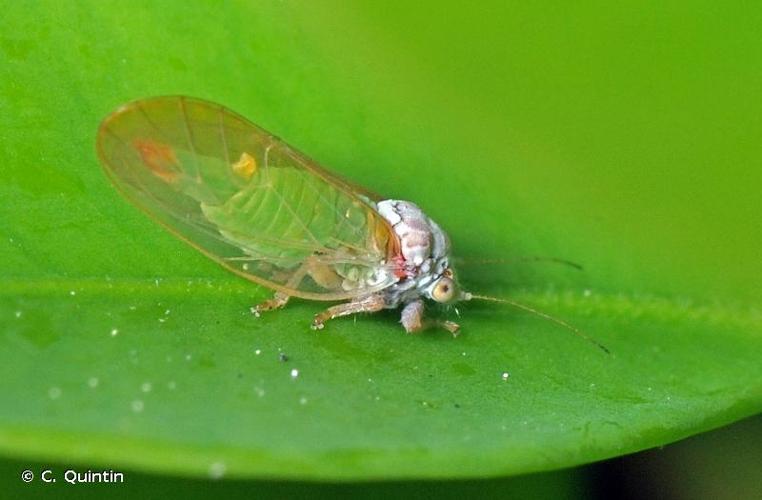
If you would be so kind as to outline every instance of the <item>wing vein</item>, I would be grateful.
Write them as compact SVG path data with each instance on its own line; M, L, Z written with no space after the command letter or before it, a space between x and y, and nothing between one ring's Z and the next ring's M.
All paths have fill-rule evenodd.
M340 213L337 207L338 200L335 200L333 204L328 200L314 187L310 183L308 185L317 195L325 204L329 209L333 211L337 218L339 222L336 226L337 233L340 226L346 223L346 217ZM355 232L355 234L360 234L357 228L351 226L347 226Z
M201 175L201 170L199 164L199 158L196 149L192 132L190 128L190 123L185 102L185 98L181 96L178 100L181 110L183 116L182 120L189 149L193 157L196 174L195 176L196 182L200 183L204 180Z
M350 298L388 286L395 279L381 251L372 244L385 221L364 196L365 191L330 173L271 134L222 106L189 97L171 96L133 102L121 107L103 121L98 139L98 151L108 175L122 194L172 233L239 275L295 296L314 299L334 300ZM325 287L310 279L290 285L288 276L310 259L333 269L341 275L355 268L368 272L379 271L380 282L372 287L344 290L340 283ZM245 152L261 163L239 163L238 156Z
M279 198L283 206L291 213L295 220L297 220L303 229L312 240L318 246L322 249L326 247L316 238L310 230L304 223L304 222L282 195L275 190L270 188L273 193Z

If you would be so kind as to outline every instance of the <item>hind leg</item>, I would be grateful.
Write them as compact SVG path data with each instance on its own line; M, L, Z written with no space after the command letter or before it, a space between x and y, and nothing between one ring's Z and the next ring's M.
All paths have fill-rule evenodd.
M275 292L274 297L254 306L250 308L251 313L256 317L260 317L261 313L264 312L282 308L288 303L290 296L282 292Z
M267 300L250 308L250 311L258 318L262 312L283 308L288 303L290 296L282 291L277 291L272 299ZM293 273L289 278L285 285L288 288L292 289L298 287L301 282L310 270L310 260L307 260L298 268Z
M291 276L286 283L285 286L290 289L294 289L298 287L304 278L308 275L319 285L325 288L330 289L340 286L340 277L329 267L320 263L315 258L308 258ZM283 308L288 302L291 297L286 293L278 291L274 293L274 297L254 306L250 308L251 312L258 318L262 312Z

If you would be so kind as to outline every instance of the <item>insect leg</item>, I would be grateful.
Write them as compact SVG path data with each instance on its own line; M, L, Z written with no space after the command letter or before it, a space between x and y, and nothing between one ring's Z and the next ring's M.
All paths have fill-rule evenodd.
M407 333L411 334L418 333L428 328L436 326L446 329L454 336L458 335L460 329L459 325L451 321L442 321L427 319L423 319L424 308L424 304L422 300L417 300L407 304L403 309L401 315L401 322Z
M274 293L274 297L254 306L250 308L251 312L258 318L262 312L278 309L284 307L288 302L291 296L279 291Z
M258 318L262 312L278 309L283 307L288 303L290 296L282 291L276 291L272 299L267 300L250 308L251 312ZM286 287L290 289L296 288L308 273L310 271L311 261L307 260L293 273L286 283Z
M333 306L320 313L315 316L311 325L311 329L322 329L326 321L339 317L364 312L376 312L385 308L385 301L382 295L371 295L360 300Z
M436 326L443 328L450 332L454 337L458 337L460 330L460 325L454 322L447 320L443 321L435 321Z
M336 272L332 267L320 262L316 259L311 259L308 261L309 265L308 273L315 283L324 288L329 290L333 290L339 288L343 279Z
M405 329L407 333L415 333L421 331L424 327L423 322L424 304L422 300L416 300L405 305L401 313L401 317L400 321Z

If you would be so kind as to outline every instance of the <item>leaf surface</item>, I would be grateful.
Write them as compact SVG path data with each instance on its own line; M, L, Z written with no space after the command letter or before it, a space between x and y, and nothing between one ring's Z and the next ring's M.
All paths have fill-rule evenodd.
M473 9L456 18L431 18L425 8L358 4L349 11L326 4L131 4L130 16L110 2L9 4L0 24L0 138L0 450L10 456L79 461L193 475L335 479L477 477L556 469L660 445L757 413L762 405L762 299L759 216L761 104L757 98L762 52L753 19L740 5L717 17L671 3L649 17L622 7L568 13L537 7ZM515 299L564 319L609 347L609 356L549 322L499 305L470 303L460 308L463 334L456 340L442 332L405 336L395 312L331 322L323 333L309 331L310 318L325 304L296 300L286 309L255 320L247 309L271 293L227 272L166 232L117 195L98 166L93 144L99 121L118 104L143 96L189 94L223 103L355 182L388 196L415 201L447 230L463 263L458 274L473 291ZM581 261L586 271L512 260L529 254ZM480 258L507 258L502 264L478 264ZM455 320L453 310L432 313Z

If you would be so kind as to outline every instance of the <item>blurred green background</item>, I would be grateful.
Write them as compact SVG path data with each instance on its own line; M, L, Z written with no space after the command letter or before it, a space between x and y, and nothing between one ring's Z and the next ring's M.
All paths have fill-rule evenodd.
M762 38L762 8L745 2L634 2L585 4L488 2L475 6L441 2L48 2L6 2L0 26L0 322L0 447L9 456L31 459L125 464L149 471L203 475L220 454L231 476L380 477L482 477L565 467L656 446L757 413L762 405L762 274L759 194L762 187ZM451 234L457 255L467 259L546 255L582 262L586 272L530 264L464 265L459 274L470 288L520 299L569 320L605 343L615 354L610 359L550 326L514 312L482 305L464 308L464 336L455 343L435 334L412 340L400 334L393 314L332 325L329 336L313 337L304 328L319 305L301 303L255 325L244 311L268 292L239 281L170 237L118 197L98 168L92 145L99 120L123 101L161 94L188 94L217 101L245 115L338 172L380 193L417 202ZM525 478L527 488L569 494L592 492L590 470ZM252 364L254 348L287 351L305 374L297 387L283 374L296 365ZM672 455L675 464L732 444L734 437L720 437ZM19 462L7 462L1 480L16 485ZM510 392L498 380L503 370L511 370ZM138 483L152 489L164 479L146 477ZM746 424L744 435L758 436L758 424ZM497 480L464 488L500 488ZM304 422L329 422L327 430ZM258 390L270 395L259 407ZM379 385L357 387L366 378Z

